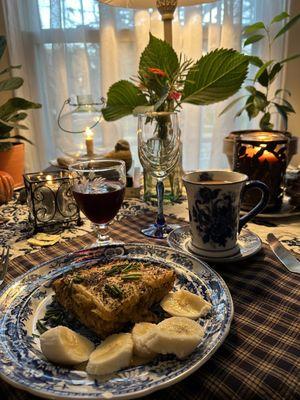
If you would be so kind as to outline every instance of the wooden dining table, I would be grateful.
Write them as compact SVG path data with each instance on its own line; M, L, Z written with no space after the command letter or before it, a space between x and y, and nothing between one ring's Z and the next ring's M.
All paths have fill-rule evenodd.
M261 251L249 259L234 263L223 263L211 265L223 278L228 286L232 296L234 305L234 316L229 334L223 344L203 366L186 379L166 389L161 390L145 397L150 400L183 399L189 400L204 399L268 399L288 400L299 399L300 393L299 381L300 339L300 275L289 272L275 257L265 242L266 235L271 232L278 236L282 243L300 258L300 216L287 219L274 219L249 223L247 227L261 237L263 244ZM55 245L43 248L34 246L26 241L34 234L28 220L28 210L26 205L18 203L16 199L0 207L0 246L8 243L11 247L11 255L8 272L4 284L7 285L34 266L58 256L80 249L94 241L90 223L84 219L82 226L72 225L60 231L60 241ZM167 246L166 240L156 240L147 238L141 234L140 229L155 219L155 207L138 200L126 200L116 220L110 229L113 237L116 241L158 244ZM39 398L24 391L15 388L0 378L0 400L30 400ZM169 223L187 224L187 205L185 201L180 204L170 204L166 208Z

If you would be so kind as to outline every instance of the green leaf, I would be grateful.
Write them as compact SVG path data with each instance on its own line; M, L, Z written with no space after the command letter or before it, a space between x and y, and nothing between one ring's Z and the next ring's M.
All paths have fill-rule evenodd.
M179 61L176 53L172 47L166 42L157 38L150 33L150 38L149 43L141 55L140 59L139 68L139 74L148 73L149 75L148 68L157 68L163 71L169 76L173 75L177 71L179 67Z
M113 84L109 89L107 96L107 100L106 107L102 109L102 113L106 121L113 121L119 119L123 117L131 114L136 107L140 106L149 105L145 96L134 84L130 82L125 80L121 80Z
M272 64L273 62L273 60L271 60L267 62L261 67L260 67L256 74L254 79L255 81L259 79L259 77L263 74L266 69L267 71L268 66Z
M267 100L266 96L263 93L259 92L258 91L256 96L254 96L253 103L255 108L260 111L263 111L265 108L269 103Z
M258 34L251 36L245 40L243 47L244 45L244 47L248 45L259 41L264 38L264 35Z
M22 85L24 81L22 78L18 77L14 77L10 78L0 81L0 91L14 90L18 88Z
M287 58L282 60L283 61L280 61L281 64L292 60L300 57L300 54L295 54Z
M289 90L285 89L277 89L275 93L275 96L279 96L277 95L282 92L286 92L289 96L291 96L291 92Z
M279 72L280 72L283 67L280 63L276 63L272 68L269 74L269 83L271 83Z
M281 98L281 100L287 108L287 111L293 113L295 113L295 109L293 108L292 104L285 99L283 98Z
M262 29L266 29L264 23L262 22L257 22L251 25L246 27L243 32L248 35L249 34L250 34L258 30Z
M204 56L198 61L194 65L188 72L182 95L181 101L187 103L199 105L205 105L224 100L231 96L239 90L246 77L248 68L248 57L232 49L217 49Z
M0 70L0 75L4 74L8 72L13 69L20 69L21 67L21 65L16 65L18 66L10 66L1 71Z
M9 99L7 102L0 106L0 118L5 120L9 119L9 117L16 113L20 110L32 109L36 109L41 107L41 104L37 103L34 103L24 99L23 98L15 97L16 98Z
M273 103L275 106L278 112L281 116L283 120L284 124L285 131L287 129L287 125L288 117L287 112L284 106L281 105L276 103Z
M13 139L16 139L27 142L28 143L32 145L33 145L33 142L27 138L22 135L15 135L10 137Z
M254 65L258 67L260 67L264 64L262 60L259 57L255 56L249 56L249 60L250 64Z
M247 100L245 108L248 115L249 120L256 117L259 113L261 110L255 105L254 100L255 99L254 96L249 96L249 98Z
M243 98L246 96L241 96L237 98L228 104L222 111L218 116L219 116L219 117L225 113L230 109Z
M300 14L297 15L290 19L290 21L275 35L274 40L282 35L290 29L300 18Z
M10 121L15 122L22 120L23 120L29 115L26 113L22 112L17 114L16 114L9 119Z
M271 24L282 21L284 19L288 18L289 16L289 14L288 13L284 11L284 12L281 13L276 16L272 19Z
M6 48L6 40L5 36L0 36L0 60Z
M5 124L1 123L1 119L0 121L0 142L1 140L1 139L10 137L9 133L13 128Z
M250 93L253 95L255 95L257 91L255 87L253 86L246 86L245 89Z
M268 112L264 114L260 121L260 126L261 130L268 131L272 130L274 125L271 122L270 124L270 120L271 116L269 112Z

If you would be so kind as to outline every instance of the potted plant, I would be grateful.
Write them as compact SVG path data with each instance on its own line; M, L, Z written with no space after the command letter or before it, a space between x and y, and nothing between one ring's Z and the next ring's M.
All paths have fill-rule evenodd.
M108 92L106 106L102 111L105 120L114 121L130 114L135 115L142 113L157 111L180 111L184 102L196 105L206 105L221 101L231 96L239 90L247 74L248 66L248 57L232 49L217 49L207 54L198 60L185 59L182 55L178 56L170 44L157 38L150 34L149 43L140 57L138 76L131 81L125 80L118 81L111 86ZM163 135L164 129L161 125L164 121L158 121L158 135ZM176 179L172 182L180 182L182 178ZM180 174L180 167L176 170Z
M26 119L27 113L23 110L41 108L40 104L31 102L19 97L13 97L1 104L0 102L0 170L5 171L13 177L16 187L23 183L24 163L24 144L19 141L26 141L31 143L27 138L15 132L15 130L24 129L29 129L21 122ZM18 69L22 67L19 65L17 66L10 66L1 71L0 71L0 92L5 91L11 91L17 89L22 86L24 80L20 77L5 77L11 69ZM6 47L6 40L4 36L0 36L0 58L1 60ZM1 78L4 74L4 79Z
M289 149L289 162L297 150L297 137L291 135L288 131L288 117L290 113L296 113L288 98L292 95L290 91L286 89L278 89L272 95L271 87L273 83L279 76L279 74L286 63L300 57L300 54L291 55L281 60L274 60L272 57L272 50L274 43L286 33L300 18L300 14L291 18L287 12L283 12L273 18L269 25L266 26L263 22L257 22L245 28L244 33L247 37L244 43L244 47L263 40L267 40L268 50L268 59L263 59L256 56L249 57L249 62L257 68L251 85L246 86L245 89L248 93L235 99L222 111L220 115L228 111L243 98L245 102L244 106L236 113L235 117L240 117L243 113L247 113L249 120L260 116L259 127L261 129L231 132L224 140L224 152L227 156L230 166L232 165L234 146L234 136L247 133L256 132L260 130L266 132L270 131L274 132L274 124L272 120L275 114L279 114L282 118L284 131L276 131L284 134L290 138ZM272 26L284 20L285 24L272 38L271 33Z

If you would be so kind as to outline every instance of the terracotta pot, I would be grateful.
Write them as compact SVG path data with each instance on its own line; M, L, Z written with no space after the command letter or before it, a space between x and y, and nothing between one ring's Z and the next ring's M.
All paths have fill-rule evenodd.
M226 154L230 168L232 169L233 167L234 145L234 141L235 137L244 134L256 132L265 132L258 129L254 130L248 130L234 131L229 134L225 139L224 137L223 146L223 153ZM295 154L297 154L297 149L298 139L295 135L293 137L291 133L282 131L275 130L271 132L280 133L290 138L290 139L288 151L288 165Z
M14 181L14 186L15 188L19 187L23 185L24 163L24 143L18 143L13 145L13 147L9 150L0 152L0 170L4 171L11 175Z

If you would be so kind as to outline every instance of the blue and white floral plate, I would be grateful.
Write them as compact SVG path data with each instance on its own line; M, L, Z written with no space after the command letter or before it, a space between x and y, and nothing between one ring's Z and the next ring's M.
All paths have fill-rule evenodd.
M191 241L191 236L190 229L189 225L185 225L173 230L169 235L167 239L169 245L174 249L183 251L204 261L211 263L229 263L235 262L242 261L256 254L261 250L262 246L262 241L256 234L251 231L247 229L242 229L240 234L238 238L237 244L239 248L239 253L233 256L216 258L201 256L193 253L189 246Z
M0 293L0 377L14 386L39 396L55 399L123 399L136 398L177 383L195 371L208 360L222 343L229 332L233 313L233 305L230 293L223 279L206 264L195 258L169 248L142 244L114 245L82 251L54 259L35 267L12 283ZM172 356L160 356L147 365L128 368L117 373L96 379L87 375L85 371L60 367L50 363L43 356L40 350L38 334L36 327L37 320L44 316L46 305L52 302L53 292L50 285L53 279L72 269L78 269L115 258L122 258L138 260L150 260L175 270L177 277L175 284L176 289L184 288L194 293L202 294L213 306L211 314L197 321L205 328L205 336L195 351L187 359L179 360Z

